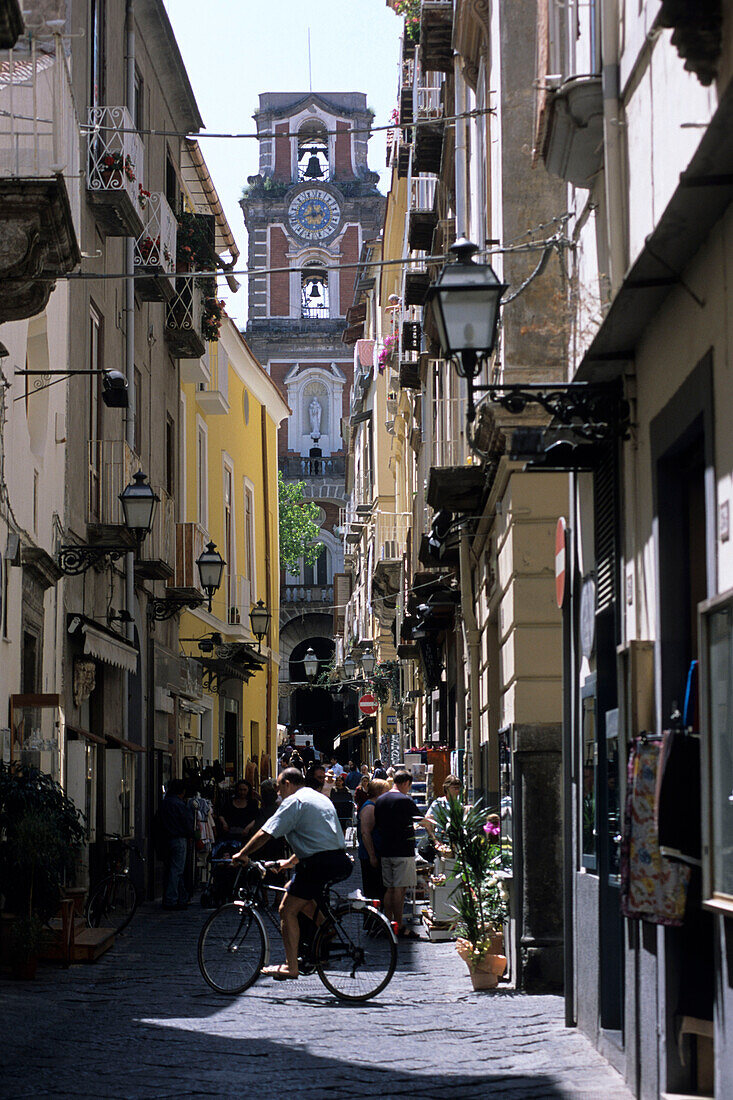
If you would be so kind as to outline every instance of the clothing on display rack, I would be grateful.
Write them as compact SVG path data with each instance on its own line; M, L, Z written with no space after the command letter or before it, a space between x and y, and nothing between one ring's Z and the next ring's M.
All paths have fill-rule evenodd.
M659 739L649 739L642 735L634 740L630 748L625 813L625 824L621 850L621 909L626 917L646 920L653 923L677 926L683 924L691 867L665 858L660 851L654 813L657 776L660 761L661 743Z

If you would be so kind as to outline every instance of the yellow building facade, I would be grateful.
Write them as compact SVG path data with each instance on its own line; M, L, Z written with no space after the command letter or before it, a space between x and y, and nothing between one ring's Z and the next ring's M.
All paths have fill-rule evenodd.
M200 678L201 689L191 701L193 726L198 725L204 764L219 760L227 775L235 779L248 773L255 781L272 774L275 767L279 638L279 549L276 435L278 427L290 411L274 384L256 359L234 323L225 314L218 342L209 343L206 357L191 363L181 385L182 483L177 568L181 574L172 580L179 591L200 587L195 561L210 541L215 543L225 563L221 583L211 602L183 611L180 622L181 651L194 659L189 664ZM249 612L260 600L271 613L269 629L259 644L252 631Z

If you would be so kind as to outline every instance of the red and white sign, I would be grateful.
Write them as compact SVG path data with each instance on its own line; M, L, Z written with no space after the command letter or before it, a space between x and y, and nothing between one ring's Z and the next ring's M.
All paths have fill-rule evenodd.
M377 714L378 708L378 703L376 697L373 693L368 692L362 695L359 699L358 705L361 713L368 717L373 717Z
M566 585L566 523L564 518L560 517L557 521L555 543L555 582L557 607L561 609L565 603Z

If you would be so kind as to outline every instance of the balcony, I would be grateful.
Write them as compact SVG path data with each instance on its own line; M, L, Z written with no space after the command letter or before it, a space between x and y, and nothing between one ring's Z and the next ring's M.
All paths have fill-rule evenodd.
M437 71L449 73L453 68L452 34L453 30L453 0L423 0L421 12L420 39L420 61L423 71Z
M54 288L54 279L72 271L80 262L77 232L63 172L72 179L78 169L78 149L69 131L73 110L67 84L56 79L55 65L36 66L25 57L20 64L12 52L4 63L0 92L0 202L3 211L2 230L0 237L0 323L31 317L44 309Z
M600 76L576 76L566 81L552 94L546 107L545 133L542 148L542 155L548 172L580 188L590 188L603 165L603 100Z
M167 593L185 596L200 597L204 595L200 582L199 572L196 563L209 541L208 533L200 524L193 522L175 523L175 556L173 573L167 582Z
M414 256L415 265L406 269L404 275L403 304L407 306L420 306L424 305L431 279L426 265L422 262L423 256Z
M444 124L443 95L443 80L436 74L426 74L423 83L415 87L415 116L420 125L415 127L415 134L412 169L415 174L439 174L441 165Z
M140 195L144 170L144 149L142 141L134 129L133 121L127 107L89 107L88 114L87 198L94 205L96 220L108 236L131 236L139 239L144 227L144 214Z
M141 460L125 440L93 440L89 442L87 513L87 525L90 540L124 537L126 529L119 495L141 468ZM130 546L134 546L134 538L129 532Z
M202 411L209 415L224 415L229 412L230 407L228 399L228 360L225 353L219 349L218 342L209 342L202 364L207 376L205 382L199 383L196 393L196 400Z
M421 390L420 362L420 356L413 353L411 357L404 358L400 361L399 368L399 386L403 389L408 389Z
M331 457L323 457L286 456L278 458L278 468L283 474L284 480L303 480L328 478L343 481L345 474L345 458L341 456Z
M315 585L285 584L281 590L281 605L306 605L311 608L324 607L332 608L334 591L333 585Z
M160 499L155 509L152 528L142 545L140 555L135 563L135 575L140 578L153 580L158 579L167 580L174 575L174 556L175 510L173 498L162 488L156 487L155 491Z
M356 478L352 494L357 519L371 514L373 508L374 494L374 487L371 478L366 476Z
M410 196L407 216L408 240L410 250L425 251L431 251L433 233L438 221L438 216L434 209L437 181L437 176L415 176L410 181Z
M404 559L412 515L405 513L377 513L374 529L374 559L372 585L374 611L381 625L387 628L391 625L395 615L397 594L400 588Z
M145 225L143 231L135 242L135 292L142 301L170 301L176 292L173 279L169 278L175 271L177 221L163 193L155 192L143 198Z
M207 351L201 332L201 325L203 313L203 297L201 289L196 286L194 278L176 278L175 283L175 295L166 310L165 337L172 355L180 359L201 359Z
M402 61L401 70L399 109L399 122L402 127L411 125L414 117L414 93L413 89L415 64L414 55L405 57Z

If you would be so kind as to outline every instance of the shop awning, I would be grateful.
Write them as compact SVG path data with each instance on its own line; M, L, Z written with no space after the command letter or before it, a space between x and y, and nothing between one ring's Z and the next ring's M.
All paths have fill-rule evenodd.
M363 726L358 725L340 733L339 737L339 741L342 741L348 738L348 737L363 733L364 731Z
M69 634L83 637L83 653L112 666L133 673L137 672L138 648L114 632L80 614L71 614L67 616Z
M105 745L106 741L104 737L82 728L73 726L67 724L66 729L67 738L74 738L87 740L93 743Z
M145 752L144 747L113 734L106 734L106 740L115 746L118 746L128 751L143 753Z

